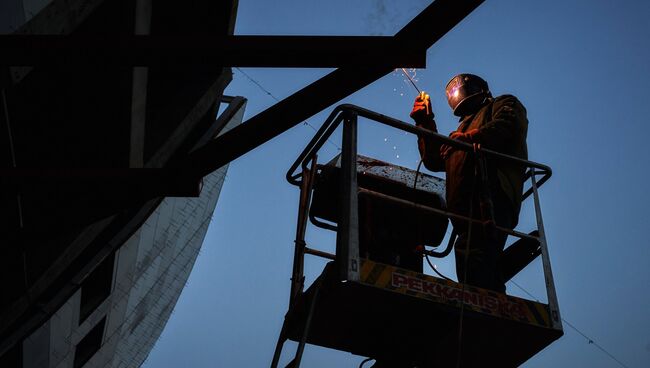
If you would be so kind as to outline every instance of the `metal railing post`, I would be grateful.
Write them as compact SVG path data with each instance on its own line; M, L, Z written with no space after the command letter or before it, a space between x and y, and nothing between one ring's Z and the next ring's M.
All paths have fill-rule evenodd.
M537 225L538 229L544 275L546 287L549 310L551 317L551 321L553 329L562 329L562 325L558 301L556 293L548 249L544 227L541 210L536 178L536 169L532 169L531 182L531 186L533 193Z
M341 159L341 191L340 206L341 212L340 217L339 230L337 234L337 256L339 264L339 278L343 281L359 281L359 250L358 209L357 162L357 115L353 112L345 112L343 130L343 139Z
M308 168L306 160L303 164L302 180L300 190L299 210L297 223L292 275L291 283L290 306L298 294L302 292L304 287L304 258L306 246L305 239L305 235L311 198L313 183L315 176L317 156L314 154L311 162L311 168Z

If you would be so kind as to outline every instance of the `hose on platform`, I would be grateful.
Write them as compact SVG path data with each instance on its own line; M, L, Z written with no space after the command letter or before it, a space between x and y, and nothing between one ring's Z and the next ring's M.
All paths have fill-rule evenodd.
M431 269L439 276L444 279L451 281L453 281L453 280L443 274L437 270L437 269L432 263L427 253L425 251L424 255L427 262ZM421 158L417 167L413 185L413 189L416 190L418 178L419 178L421 168L423 161ZM450 239L450 243L452 241L455 236L456 235L453 231Z

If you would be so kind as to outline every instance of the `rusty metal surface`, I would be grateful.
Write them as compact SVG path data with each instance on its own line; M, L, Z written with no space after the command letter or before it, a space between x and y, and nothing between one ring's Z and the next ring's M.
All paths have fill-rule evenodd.
M384 178L391 181L403 184L408 187L413 188L416 177L416 171L408 168L396 165L365 156L357 155L357 170L359 175L369 175ZM417 176L417 184L416 189L437 194L440 198L444 199L446 191L445 186L445 180L441 178L420 172ZM334 164L336 167L340 167L340 157L337 156L330 164Z

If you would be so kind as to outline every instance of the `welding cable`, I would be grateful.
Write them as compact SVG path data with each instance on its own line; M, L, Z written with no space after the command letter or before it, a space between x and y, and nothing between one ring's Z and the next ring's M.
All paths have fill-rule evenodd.
M469 249L472 233L473 221L470 221L468 228L468 233L464 258L463 280L461 294L461 309L459 319L458 339L457 360L456 368L459 368L461 363L460 359L462 352L461 346L462 344L462 334L465 304L463 299L465 288L465 284L467 276L467 269ZM472 187L470 201L469 217L473 219L473 199L476 186L476 172L472 182ZM427 254L425 252L425 257L432 270L445 279L452 281L451 279L443 275L439 272L437 270L430 261ZM417 185L417 181L423 161L421 158L416 171L413 187L415 189ZM479 149L478 145L474 145L475 153ZM452 231L452 236L454 235Z
M431 268L436 274L446 280L453 281L453 280L446 276L441 273L433 264L429 258L429 255L424 251L424 257ZM418 163L418 167L415 171L415 180L413 180L413 189L416 189L418 182L418 178L420 175L420 170L422 167L422 159L420 159L420 163ZM443 253L446 257L451 249L452 243L456 236L456 232L452 230L449 240L449 244L444 252L440 253L442 255ZM417 204L415 201L413 204ZM417 228L417 223L416 226Z
M431 269L438 275L442 278L443 278L449 281L454 281L437 270L436 266L432 264L432 263L429 258L429 257L425 252L425 258Z
M423 165L423 161L422 157L419 161L416 171L415 177L414 180L413 189L416 189L417 183L421 168L422 163Z
M467 269L470 247L472 236L472 230L474 222L470 221L468 225L468 229L463 264L463 279L461 293L461 309L459 319L458 339L457 360L456 368L461 367L461 362L463 330L463 325L465 306L464 294L467 281ZM470 197L469 210L469 218L473 220L473 210L474 196L476 189L476 182L478 175L478 166L482 163L478 160L478 156L480 148L479 144L474 143L473 145L475 156L475 169Z
M431 263L431 259L429 259L429 255L424 251L424 257L431 268L436 274L446 280L454 281L448 277L444 275ZM419 164L418 162L418 167L415 171L415 178L413 181L413 189L416 190L418 183L418 178L420 175L420 170L422 167L422 160L421 158ZM442 255L447 256L451 249L452 243L456 236L456 232L452 230L451 236L449 239L449 244L444 252L440 253ZM417 204L414 200L413 204ZM417 229L417 222L416 227Z
M364 364L370 361L375 360L374 358L368 358L366 359L365 359L360 363L359 368L363 368Z
M443 258L449 255L454 245L457 235L456 229L453 229L448 241L448 244L445 250L441 252L437 252L429 251L435 254L438 258ZM439 272L435 266L431 263L428 252L425 252L424 254L427 262L434 272L446 280L453 281L453 280Z

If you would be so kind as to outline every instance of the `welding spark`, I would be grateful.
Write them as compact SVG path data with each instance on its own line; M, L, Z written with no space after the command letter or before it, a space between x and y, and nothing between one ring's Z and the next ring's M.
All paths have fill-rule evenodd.
M401 69L412 85L416 90L419 93L417 94L421 94L421 91L417 86L414 80L405 68L401 68Z

